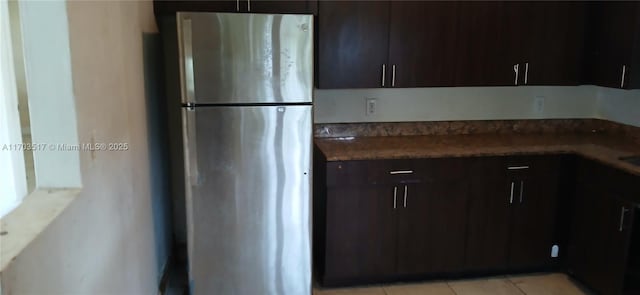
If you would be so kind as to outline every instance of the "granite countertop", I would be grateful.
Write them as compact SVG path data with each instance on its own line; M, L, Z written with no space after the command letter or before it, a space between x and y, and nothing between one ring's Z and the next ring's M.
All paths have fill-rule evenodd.
M620 157L635 155L640 155L640 144L623 136L599 133L553 134L543 134L478 134L456 135L418 135L396 136L379 136L316 138L315 143L328 161L417 158L458 157L481 156L497 156L535 154L574 154L598 161L623 170L636 175L640 175L640 167L619 160Z

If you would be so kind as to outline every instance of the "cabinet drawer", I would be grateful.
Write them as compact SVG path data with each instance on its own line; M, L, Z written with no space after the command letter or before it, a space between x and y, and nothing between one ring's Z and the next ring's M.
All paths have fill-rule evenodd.
M327 165L327 185L331 187L337 186L354 185L387 184L404 184L430 182L436 179L443 180L447 180L461 178L465 177L466 172L469 168L469 159L465 158L458 158L450 159L416 159L351 161L329 162Z
M330 187L355 185L367 183L366 167L368 162L364 161L341 161L339 162L328 162L326 171L327 177L327 186Z
M559 170L561 166L562 158L561 156L549 155L537 155L533 156L517 156L505 157L503 160L503 167L509 174L514 176L523 175L533 175L542 176L545 174L550 174L555 175Z
M367 182L370 184L385 184L408 183L418 183L424 181L425 172L419 164L420 160L408 159L406 160L385 160L369 161L367 173Z
M417 160L369 160L365 161L351 161L331 162L327 164L327 183L328 187L339 186L367 185L374 184L409 183L417 183L422 181L424 177L424 173L419 167Z

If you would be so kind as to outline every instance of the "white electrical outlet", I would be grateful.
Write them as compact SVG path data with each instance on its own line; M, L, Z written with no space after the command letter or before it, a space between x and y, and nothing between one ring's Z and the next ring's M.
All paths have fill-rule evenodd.
M369 116L375 115L377 111L377 99L373 98L367 98L366 101L366 115Z
M541 114L544 112L545 106L545 102L546 98L543 96L538 96L534 97L534 113L537 114Z
M551 251L551 257L553 258L557 258L559 255L559 246L557 245L553 245Z

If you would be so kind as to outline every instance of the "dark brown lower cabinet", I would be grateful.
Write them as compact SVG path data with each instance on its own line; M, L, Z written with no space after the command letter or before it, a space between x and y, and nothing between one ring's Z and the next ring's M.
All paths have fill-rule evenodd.
M483 271L493 272L506 270L508 262L508 247L511 212L509 204L510 188L503 162L498 158L477 158L470 161L472 169L470 201L467 220L468 221L465 270L470 272Z
M637 185L638 177L588 160L565 156L538 155L494 157L327 162L317 156L314 204L314 241L316 274L324 286L333 286L479 274L555 270L565 270L599 294L640 294L640 189ZM558 251L551 250L558 245Z
M554 260L551 256L551 249L555 242L555 228L559 187L558 176L560 170L561 158L553 156L531 156L527 157L513 157L477 158L472 165L473 174L468 219L468 228L465 270L490 272L532 270L543 270L553 266Z
M406 277L456 272L464 266L464 254L466 234L466 210L468 202L468 186L463 174L449 174L444 167L440 172L445 172L439 177L421 184L401 186L408 191L405 203L403 194L403 203L398 215L398 235L397 240L398 246L396 275Z
M624 181L624 176L613 170L591 162L580 161L578 171L576 197L574 209L571 235L568 253L568 271L576 278L600 294L640 294L640 282L638 258L640 251L638 243L639 230L636 222L637 205L630 201L636 196L629 195L633 190L631 182ZM635 242L631 248L631 241Z
M343 285L361 282L372 282L453 272L463 266L466 234L466 213L468 188L464 166L465 162L460 159L434 159L430 160L411 160L350 161L338 164L332 163L327 166L326 178L329 185L326 191L325 206L325 212L315 214L325 216L324 241L319 241L325 255L316 260L317 267L322 270L320 277L324 285Z
M552 246L557 244L555 232L560 183L559 183L562 159L558 156L540 156L538 157L527 157L511 159L512 163L507 163L507 168L526 168L519 170L509 170L511 183L514 187L513 201L510 205L512 211L509 250L509 270L542 270L552 266L556 260L551 254Z
M326 238L324 262L324 283L337 285L362 281L374 281L394 275L396 246L395 236L396 232L396 210L394 210L393 186L364 185L360 186L332 187L327 189L326 208Z

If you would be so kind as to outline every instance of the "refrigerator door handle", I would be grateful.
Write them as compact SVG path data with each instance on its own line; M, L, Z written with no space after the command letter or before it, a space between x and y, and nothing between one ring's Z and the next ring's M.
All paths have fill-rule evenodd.
M192 107L183 108L183 133L184 147L186 182L187 180L187 187L198 186L200 185L200 180L197 157L196 130L196 110Z
M183 83L180 83L181 91L181 99L182 103L187 103L194 102L194 95L195 91L194 78L193 54L192 41L192 20L188 18L180 19L180 29L178 30L180 62L180 77Z

